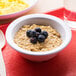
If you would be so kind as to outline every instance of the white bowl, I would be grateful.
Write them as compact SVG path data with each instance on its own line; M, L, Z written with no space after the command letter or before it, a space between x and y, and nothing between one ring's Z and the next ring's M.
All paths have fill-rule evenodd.
M5 15L0 15L0 24L9 22L16 18L21 16L25 14L27 12L33 8L38 1L39 0L25 0L25 2L29 4L29 7L24 9L24 10L17 12Z
M54 57L68 45L71 39L71 32L70 28L66 26L64 22L60 19L56 17L50 15L40 14L33 14L25 16L24 16L17 19L13 22L11 23L7 29L6 34L6 39L9 45L15 50L20 53L20 55L27 59L31 60L32 61L45 61L50 59ZM50 51L42 52L34 52L26 50L23 49L19 47L14 43L13 39L15 34L19 29L21 26L26 25L27 24L38 24L49 25L49 24L59 32L63 41L62 44L58 47Z

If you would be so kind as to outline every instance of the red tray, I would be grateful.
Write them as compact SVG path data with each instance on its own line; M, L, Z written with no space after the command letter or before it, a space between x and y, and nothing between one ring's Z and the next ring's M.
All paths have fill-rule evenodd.
M76 41L76 33L75 29L74 32L72 29L72 35L73 33L72 39L69 45L54 58L46 62L39 63L31 62L27 60L22 57L15 51L13 51L13 50L6 42L6 45L3 50L3 55L6 67L7 75L8 76L76 76L76 45L75 47L76 43L75 41ZM61 8L63 9L59 9L51 12L49 12L45 14L50 14L58 17L62 19L63 19L63 10L65 9ZM0 26L0 28L5 34L6 29L9 24L4 24L6 25Z

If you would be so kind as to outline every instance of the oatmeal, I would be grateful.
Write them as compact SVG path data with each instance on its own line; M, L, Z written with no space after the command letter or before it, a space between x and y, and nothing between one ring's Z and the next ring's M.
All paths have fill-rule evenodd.
M49 51L61 45L62 43L61 37L59 33L54 29L50 26L38 25L34 24L32 25L26 25L22 26L16 34L15 33L14 41L18 46L26 50L31 51L39 52L40 51ZM29 35L27 37L27 33L26 35L27 31L36 29L37 30L36 28L40 28L41 30L46 32L47 33L43 35L47 35L46 38L46 39L45 38L41 36L43 39L45 39L45 40L43 40L41 39L42 42L39 42L39 39L37 42L38 37L37 39L35 38L33 39L28 37ZM34 40L35 41L30 41L32 40ZM39 36L40 36L40 35L39 34ZM34 45L34 43L35 43L35 44ZM30 39L31 39L31 40L30 40Z

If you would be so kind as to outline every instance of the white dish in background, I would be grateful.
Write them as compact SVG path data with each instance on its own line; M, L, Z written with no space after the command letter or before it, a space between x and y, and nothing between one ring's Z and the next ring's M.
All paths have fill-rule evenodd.
M34 7L38 0L26 0L24 1L30 5L29 7L24 9L24 10L17 12L5 15L0 15L0 23L6 23L13 20L14 19L23 15ZM4 20L4 21L3 22L3 20Z
M15 50L20 53L20 55L27 59L31 60L32 61L45 61L50 59L54 57L68 45L71 39L71 31L69 27L65 25L65 23L60 19L54 16L43 14L33 14L25 16L24 16L17 19L11 23L7 29L6 34L6 39L9 45ZM47 25L51 25L51 27L55 28L60 34L63 41L61 45L58 47L50 51L42 52L34 52L25 50L19 47L14 43L13 38L15 34L19 29L21 26L26 25L27 24L40 24Z

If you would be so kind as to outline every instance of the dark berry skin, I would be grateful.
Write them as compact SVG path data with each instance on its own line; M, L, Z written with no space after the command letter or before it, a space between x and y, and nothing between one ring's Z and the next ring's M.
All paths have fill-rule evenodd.
M36 35L37 39L40 34L39 32L36 32Z
M47 31L43 31L39 28L35 28L35 30L28 30L26 33L26 35L30 38L30 42L33 44L36 44L38 40L39 44L40 43L44 42L45 40L48 36L48 32Z
M36 37L32 37L31 39L30 37L30 42L34 44L38 43L37 42L37 41Z
M47 38L48 36L48 32L44 31L42 31L41 34L42 35L46 36L44 37Z
M35 28L35 31L41 33L41 29L39 28Z
M33 30L27 30L26 35L29 37L31 37L31 31Z
M45 36L43 35L39 35L38 38L38 40L40 43L45 41Z
M31 37L36 37L36 31L31 31L30 35L31 33Z

